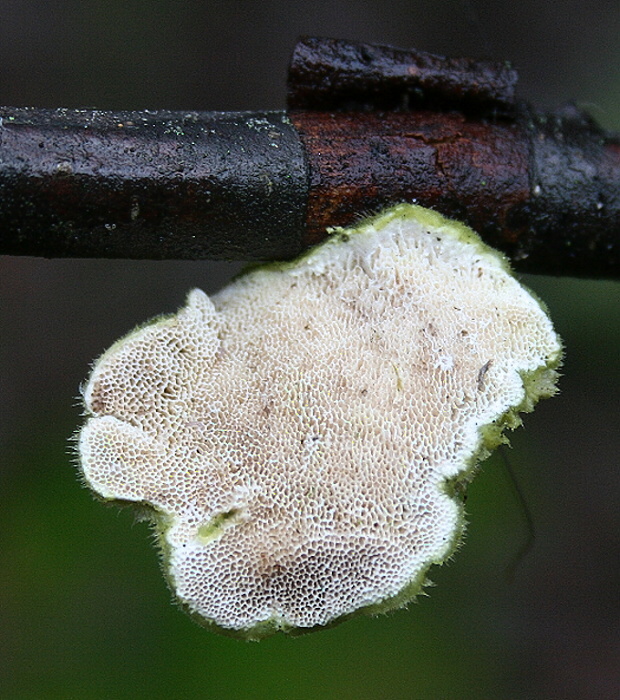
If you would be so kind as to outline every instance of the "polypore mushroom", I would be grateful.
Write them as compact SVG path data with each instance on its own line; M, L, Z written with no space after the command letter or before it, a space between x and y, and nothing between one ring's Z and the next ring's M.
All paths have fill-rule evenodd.
M148 505L152 510L171 587L187 609L204 623L254 639L271 633L324 626L360 610L375 613L400 606L420 592L429 565L443 562L453 553L465 523L455 484L467 482L477 461L503 440L502 429L519 425L518 411L530 411L539 398L553 395L562 346L542 305L512 277L506 261L467 228L420 207L401 204L351 230L336 230L329 240L295 262L263 267L245 274L212 298L195 289L179 313L157 320L120 340L98 360L83 394L88 416L78 441L85 482L102 498Z

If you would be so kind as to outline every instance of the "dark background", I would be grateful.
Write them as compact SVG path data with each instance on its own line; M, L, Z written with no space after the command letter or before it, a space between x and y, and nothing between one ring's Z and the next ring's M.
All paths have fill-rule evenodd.
M386 698L615 698L620 696L620 473L618 466L620 298L618 283L529 277L524 280L546 301L568 349L560 397L542 404L514 437L509 455L536 527L535 547L521 560L511 581L511 565L527 537L524 515L499 457L489 459L469 490L467 540L452 564L430 573L437 586L408 609L380 619L357 619L334 629L291 640L281 636L256 644L226 639L199 628L171 604L145 524L135 524L131 513L99 505L79 483L68 438L80 423L78 388L94 358L129 329L153 315L179 307L191 286L215 291L239 266L205 262L54 261L0 257L0 697L5 698ZM283 109L287 61L298 34L317 34L419 48L439 53L509 59L520 69L520 95L545 109L573 99L607 127L620 129L620 4L615 0L576 1L359 0L355 2L146 0L0 0L0 104L48 107L96 107L102 109Z

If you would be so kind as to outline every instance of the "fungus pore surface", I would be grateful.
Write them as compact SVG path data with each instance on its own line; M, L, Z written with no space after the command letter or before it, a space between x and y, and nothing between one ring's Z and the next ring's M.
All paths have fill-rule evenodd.
M459 496L477 461L502 441L502 429L518 425L518 411L530 411L539 398L553 395L562 346L542 305L514 279L504 258L481 242L470 229L419 207L401 204L351 230L336 230L328 241L292 263L265 266L246 273L212 298L195 289L179 312L138 329L114 345L96 363L83 395L88 416L79 436L81 466L86 483L103 498L149 505L155 521L166 573L176 596L199 621L254 639L278 630L292 631L327 625L360 610L375 613L403 605L420 591L429 565L445 561L454 551L464 525Z

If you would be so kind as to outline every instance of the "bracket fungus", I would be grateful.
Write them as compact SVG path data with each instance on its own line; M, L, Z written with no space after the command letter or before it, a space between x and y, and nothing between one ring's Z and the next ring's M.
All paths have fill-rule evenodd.
M84 392L87 419L78 439L84 481L103 499L149 505L163 553L163 566L176 596L197 620L226 632L256 639L278 630L293 632L327 625L360 611L375 613L399 607L420 593L429 566L445 561L455 550L465 522L459 495L478 461L503 440L502 430L519 425L518 412L530 411L538 399L554 394L562 345L539 301L513 278L506 260L464 226L420 207L402 204L360 224L356 229L334 231L330 239L292 263L268 265L247 272L211 298L195 289L179 313L155 320L119 341L97 361Z

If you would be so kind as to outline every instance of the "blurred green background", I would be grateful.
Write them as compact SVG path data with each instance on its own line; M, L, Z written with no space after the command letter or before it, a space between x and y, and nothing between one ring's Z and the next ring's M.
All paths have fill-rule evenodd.
M0 257L0 699L95 698L441 698L616 698L620 696L620 533L619 406L620 287L617 283L529 277L525 280L547 303L568 350L560 397L542 404L514 437L509 455L536 527L535 544L510 578L511 566L527 536L524 515L499 456L489 459L469 489L467 539L452 563L430 573L437 586L407 609L379 619L357 619L336 628L295 639L277 637L258 643L237 642L200 629L171 603L146 524L136 524L131 513L97 504L78 481L69 438L81 421L77 390L93 359L122 334L151 316L178 308L191 286L214 291L240 267L236 264L23 259ZM0 0L0 104L118 109L283 109L287 60L298 34L317 34L415 47L440 53L509 59L521 70L520 96L547 108L574 98L606 127L620 129L620 6L617 1L558 2L357 0L352 2L147 0Z

